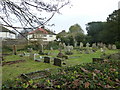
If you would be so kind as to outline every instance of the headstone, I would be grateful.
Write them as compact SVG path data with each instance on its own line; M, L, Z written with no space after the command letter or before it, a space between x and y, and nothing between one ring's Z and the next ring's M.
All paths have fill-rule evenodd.
M100 43L97 43L97 47L100 48Z
M17 49L15 43L13 46L13 54L16 55L17 55Z
M104 46L102 42L100 44L100 48L104 48L102 47Z
M51 46L50 50L53 51L53 48Z
M93 62L103 62L104 60L105 59L99 58L93 58Z
M105 49L101 48L100 49L102 53L105 53Z
M32 48L27 48L29 49L26 51L31 52L34 50Z
M30 52L29 59L34 60L35 55L32 53L31 54Z
M77 41L74 42L74 47L77 47Z
M85 51L85 54L89 54L89 50L87 48Z
M44 63L50 63L50 57L44 57Z
M83 43L81 41L80 43L80 48L82 48L83 47Z
M62 60L58 58L54 58L54 65L59 66L61 67L62 61Z
M96 52L97 48L96 43L93 43L92 46L92 51L95 52Z
M112 45L110 44L108 45L108 49L112 50L110 49L112 49Z
M114 50L118 49L117 48L115 44L113 45L112 46L113 51Z
M89 48L90 44L88 43L86 43L86 48Z

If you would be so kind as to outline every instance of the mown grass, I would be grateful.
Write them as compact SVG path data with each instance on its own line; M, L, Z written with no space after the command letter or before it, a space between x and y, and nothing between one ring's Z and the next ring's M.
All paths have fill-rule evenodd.
M55 66L54 67L53 62L52 60L51 64L47 64L42 62L44 61L40 62L36 62L32 60L30 60L27 56L21 57L17 55L10 55L12 56L8 56L4 57L5 61L10 61L21 60L25 60L25 62L22 62L14 64L8 65L4 65L2 68L2 74L3 72L2 79L4 84L6 81L13 80L21 74L23 73L27 73L46 69L50 68L48 69L52 69L61 68L57 66ZM62 61L66 63L66 66L76 65L79 64L92 62L92 58L99 57L103 54L98 50L96 53L86 54L81 54L77 51L72 51L75 53L72 55L70 55L68 60L67 60ZM47 52L51 52L51 56L50 54L51 57L56 57L56 55L60 52L56 50L52 51L44 51ZM107 50L106 53L109 54L118 52L118 50ZM63 50L62 52L64 53ZM76 58L71 58L74 57Z

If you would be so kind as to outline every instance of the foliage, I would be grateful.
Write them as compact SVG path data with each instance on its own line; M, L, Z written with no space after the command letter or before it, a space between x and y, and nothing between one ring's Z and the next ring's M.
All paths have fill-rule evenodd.
M60 89L58 88L65 89L71 88L73 89L78 88L76 89L83 88L120 88L119 71L119 69L120 61L110 61L108 62L90 63L79 65L72 66L59 69L59 72L56 74L52 74L47 77L48 78L43 78L38 81L40 82L33 82L32 80L25 82L19 81L21 80L16 81L16 84L13 86L17 87L18 86L22 88L33 88L50 89ZM3 88L5 88L4 86Z
M3 54L5 52L13 51L11 50L13 49L5 45L2 46L2 50Z
M73 34L73 33L77 34L78 33L83 33L83 31L80 26L79 24L74 24L76 25L72 25L69 29L69 33Z
M56 41L52 41L54 42L50 42L46 45L45 49L50 50L51 48L55 49L55 50L59 48L59 43Z
M118 10L116 10L111 14L107 17L107 22L89 22L87 25L86 29L89 37L90 37L92 38L88 41L93 43L94 42L103 42L108 44L112 43L110 44L114 44L116 41L117 46L119 46L118 42L120 42L120 31L119 33L120 29L120 21L119 23L120 19L120 9Z
M116 41L115 44L118 49L120 49L120 41Z

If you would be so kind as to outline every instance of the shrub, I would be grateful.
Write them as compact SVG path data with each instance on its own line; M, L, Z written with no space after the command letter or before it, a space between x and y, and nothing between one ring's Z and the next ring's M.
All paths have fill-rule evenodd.
M118 41L116 42L115 43L115 44L118 50L119 48L120 50L120 42Z

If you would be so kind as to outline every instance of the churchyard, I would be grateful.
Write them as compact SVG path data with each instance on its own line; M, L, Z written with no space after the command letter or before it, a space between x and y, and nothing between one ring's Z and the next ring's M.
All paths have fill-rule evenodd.
M88 43L87 42L85 46L81 41L80 46L75 47L68 45L68 46L63 43L59 43L59 48L55 50L51 46L50 50L43 50L43 48L39 51L33 50L32 48L28 48L28 50L27 51L21 50L23 51L17 51L17 48L14 44L13 46L13 50L12 55L9 51L3 58L2 56L2 68L3 74L2 72L3 82L3 87L11 86L14 87L18 87L13 84L14 83L15 83L17 79L18 82L22 80L23 80L23 84L19 86L25 88L31 87L31 85L33 85L34 88L33 82L35 82L39 83L36 81L41 80L39 81L40 83L42 79L49 78L48 80L46 85L43 85L43 88L49 87L55 88L59 88L63 86L61 84L57 84L56 87L52 87L50 82L49 79L52 80L51 75L62 73L64 74L70 71L70 73L71 73L73 69L74 74L78 73L77 70L80 69L85 73L89 74L88 73L90 68L86 68L83 66L84 68L81 67L81 68L77 66L84 65L87 65L88 63L88 67L90 67L95 68L89 64L93 63L97 68L97 65L101 65L101 64L98 63L105 63L105 65L107 61L108 65L110 62L108 61L113 60L119 60L120 58L120 54L118 54L120 50L115 47L117 46L113 45L106 45L102 43L93 43L90 48L90 44ZM90 82L85 82L85 87L89 87ZM27 84L25 82L27 81L31 80L32 84ZM116 72L117 72L118 67L115 68ZM54 76L55 79L59 78L55 76ZM68 69L72 68L71 71ZM100 71L99 70L95 69L97 70L96 72ZM100 67L98 66L98 69L100 69ZM60 72L59 70L64 70ZM59 77L61 77L60 74ZM118 82L120 82L119 79ZM38 85L34 86L37 87L37 86ZM40 88L42 87L40 86L39 86ZM63 71L66 70L68 71Z

